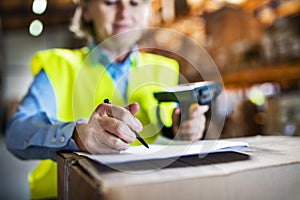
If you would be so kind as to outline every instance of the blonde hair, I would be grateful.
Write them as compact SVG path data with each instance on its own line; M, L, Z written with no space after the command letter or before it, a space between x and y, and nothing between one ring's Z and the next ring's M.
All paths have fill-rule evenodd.
M74 0L72 1L76 4L76 8L69 27L70 31L74 33L75 36L81 39L83 39L90 40L96 36L92 21L88 21L88 22L84 20L82 12L82 8L80 4L81 1L90 1L88 0Z

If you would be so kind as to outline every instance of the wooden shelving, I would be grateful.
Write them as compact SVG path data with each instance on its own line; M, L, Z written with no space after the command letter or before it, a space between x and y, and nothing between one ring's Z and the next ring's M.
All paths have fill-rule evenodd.
M274 82L279 83L281 87L286 88L299 84L300 84L300 63L296 63L298 64L290 65L284 65L272 67L263 67L255 69L246 70L239 72L235 73L231 73L222 77L225 85L238 87L241 86L250 86L254 84L262 83L267 82Z

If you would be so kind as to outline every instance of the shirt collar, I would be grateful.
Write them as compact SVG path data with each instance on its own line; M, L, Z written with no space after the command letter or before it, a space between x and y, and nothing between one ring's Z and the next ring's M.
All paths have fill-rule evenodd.
M94 66L95 66L100 63L106 67L115 62L113 62L108 53L105 49L101 48L101 46L100 45L96 45L96 44L93 40L88 46L92 62ZM131 50L130 54L125 60L123 63L127 63L132 61L135 60L136 62L139 55L138 45L134 45L131 48Z

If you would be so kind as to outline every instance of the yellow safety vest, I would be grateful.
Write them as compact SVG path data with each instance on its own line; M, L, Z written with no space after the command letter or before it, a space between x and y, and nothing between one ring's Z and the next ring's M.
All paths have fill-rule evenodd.
M32 74L37 75L42 68L47 75L53 87L56 96L57 112L57 119L67 122L77 120L81 118L89 118L94 110L104 99L109 98L112 104L123 106L133 102L139 102L140 109L136 116L142 123L144 128L140 134L148 143L152 143L160 132L161 128L157 118L157 102L153 96L153 92L160 91L169 86L178 84L179 68L178 64L175 60L154 54L140 52L137 59L132 59L132 65L130 70L127 93L128 102L124 101L116 87L110 75L106 70L106 67L100 64L94 65L86 47L78 50L58 49L52 49L39 52L32 58ZM33 171L29 175L29 181L32 199L57 197L57 178L56 163L49 160L45 160ZM161 114L165 125L171 125L171 113L172 107L166 106ZM133 145L139 144L136 140Z

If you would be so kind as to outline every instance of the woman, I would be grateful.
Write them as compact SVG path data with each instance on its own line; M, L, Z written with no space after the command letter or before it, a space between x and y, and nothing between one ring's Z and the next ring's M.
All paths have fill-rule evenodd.
M81 49L72 50L64 49L52 49L39 52L32 59L32 71L35 78L27 94L23 99L17 111L8 124L6 138L7 148L18 157L24 159L51 159L55 161L57 152L62 150L75 151L85 151L91 153L112 153L127 149L130 145L139 143L134 132L140 132L141 136L149 143L153 142L162 129L156 112L157 104L153 96L153 92L161 90L165 87L177 84L179 71L177 62L171 59L157 55L140 52L136 43L142 35L143 28L147 27L151 9L151 3L147 0L79 0L71 29L79 36L84 37L89 41L89 46ZM180 112L179 108L175 108L170 115L173 121L170 128L162 128L173 133L179 138L191 140L197 140L202 138L205 122L204 113L208 110L208 106L197 106L192 109L188 120L182 123L179 130ZM56 195L56 189L50 190L48 196L45 192L41 193L37 190L32 192L32 198L49 197ZM102 103L105 98L110 98L112 104ZM164 77L167 72L168 78Z

